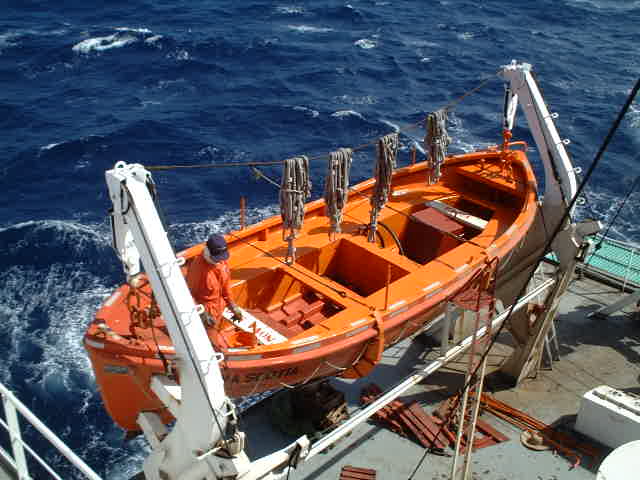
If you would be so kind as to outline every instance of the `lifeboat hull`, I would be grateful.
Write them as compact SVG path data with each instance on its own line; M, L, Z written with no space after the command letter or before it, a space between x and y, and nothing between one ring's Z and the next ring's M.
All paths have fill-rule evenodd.
M308 203L305 212L305 228L297 240L298 258L293 266L283 262L286 251L279 217L268 219L244 230L228 234L233 295L237 303L256 320L253 331L262 341L255 345L238 342L239 327L229 322L218 329L206 328L214 348L225 356L221 366L227 395L236 398L275 389L295 387L320 378L332 376L356 377L368 374L384 349L420 331L443 312L444 305L468 285L491 261L506 264L511 253L522 242L536 214L536 181L523 151L510 151L506 170L504 152L486 151L448 158L448 167L438 185L425 186L425 164L408 166L394 173L394 190L387 208L381 215L378 242L369 243L365 228L369 219L368 195L374 184L371 180L355 186L347 204L343 233L331 239L323 201ZM106 409L117 424L127 430L140 430L135 420L140 411L157 411L166 423L173 419L149 387L151 375L160 374L178 377L173 364L175 352L161 316L133 317L131 311L149 311L151 295L148 285L134 289L124 284L102 305L84 338ZM179 253L187 262L202 252L202 244ZM264 331L256 333L256 325Z

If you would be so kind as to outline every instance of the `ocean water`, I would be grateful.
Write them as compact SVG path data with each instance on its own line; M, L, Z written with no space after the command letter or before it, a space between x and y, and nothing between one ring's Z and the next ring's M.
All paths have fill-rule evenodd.
M143 441L125 442L104 411L81 340L94 311L124 276L110 246L104 171L120 160L148 165L203 164L279 160L302 153L316 158L338 147L364 145L393 130L401 129L400 164L407 163L410 146L421 143L422 130L406 128L489 79L484 88L460 102L450 117L451 152L459 152L499 142L503 86L494 73L512 59L532 63L550 109L560 114L556 122L562 137L571 139L569 150L575 165L586 171L640 72L640 0L491 0L480 2L464 0L403 1L364 0L312 2L137 0L43 2L3 0L0 4L0 354L0 378L104 478L125 479L139 470L144 453ZM176 249L203 240L211 231L237 228L240 196L247 195L251 222L278 212L276 190L244 167L157 172L154 176ZM578 215L611 220L640 169L640 105L634 102L590 183ZM640 243L640 192L631 196L610 232L616 238ZM354 154L352 183L372 176L373 150L365 149ZM320 196L325 162L313 160L314 197ZM77 478L58 456L45 455L65 478ZM514 136L530 141L521 115ZM40 439L28 428L25 436L37 449ZM279 168L266 166L264 173L279 180Z

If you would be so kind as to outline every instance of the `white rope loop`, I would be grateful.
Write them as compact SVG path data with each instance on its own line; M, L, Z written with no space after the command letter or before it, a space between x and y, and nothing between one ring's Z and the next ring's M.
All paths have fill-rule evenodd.
M309 161L307 156L300 156L287 159L284 163L280 192L280 201L281 215L283 223L283 240L288 241L288 249L286 263L291 264L295 262L295 247L293 242L303 225L304 215L304 205L311 193L311 183L309 175Z
M352 159L352 149L348 148L342 148L337 151L330 153L327 172L325 179L325 186L324 197L326 204L327 212L331 225L331 231L330 235L341 232L341 226L343 210L347 202L349 186L349 176Z
M429 114L427 118L427 134L425 138L425 146L428 153L427 165L428 167L428 173L427 184L432 185L438 182L441 176L441 167L445 159L448 146L451 142L451 138L448 136L446 128L447 118L447 109L441 109Z
M399 138L398 133L390 133L380 138L378 144L378 153L374 175L376 180L374 193L370 198L371 209L370 226L368 236L368 242L375 242L375 235L377 228L377 221L379 213L388 200L391 189L392 178L393 172L396 167L396 161L399 144Z

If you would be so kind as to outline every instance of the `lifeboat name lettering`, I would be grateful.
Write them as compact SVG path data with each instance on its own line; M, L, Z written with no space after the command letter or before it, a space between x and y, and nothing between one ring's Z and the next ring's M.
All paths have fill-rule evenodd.
M263 372L253 372L242 375L234 374L230 375L225 373L223 376L224 381L230 383L251 383L268 380L279 379L293 376L298 374L299 370L298 367L290 367L285 369Z

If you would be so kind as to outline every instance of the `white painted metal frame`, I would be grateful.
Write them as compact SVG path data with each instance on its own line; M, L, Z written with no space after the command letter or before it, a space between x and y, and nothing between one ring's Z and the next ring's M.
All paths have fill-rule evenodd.
M157 444L143 466L148 480L172 479L207 479L225 476L239 476L249 463L243 451L231 458L222 458L215 455L223 436L230 418L235 417L233 405L225 394L221 371L218 364L224 358L212 346L201 320L202 306L195 304L180 268L185 260L176 257L158 213L151 190L154 186L150 173L141 165L118 162L113 169L106 172L106 181L113 206L112 221L114 245L123 264L129 280L135 282L134 276L140 272L140 261L144 267L176 350L176 367L180 377L180 386L164 375L154 375L150 387L176 418L176 424L168 434L155 428L162 423L151 420L152 411L139 418L139 423L150 443Z
M13 456L0 447L0 455L5 462L14 468L20 480L31 480L26 459L25 450L56 480L63 480L36 452L25 443L21 436L18 413L25 419L39 432L75 467L87 478L91 480L101 480L100 476L96 473L80 458L19 400L15 396L7 387L0 383L0 395L3 401L6 422L0 419L0 424L8 431L12 447Z
M564 146L570 142L561 139L552 120L558 116L549 112L543 98L531 73L531 65L525 63L517 64L514 60L510 65L504 66L501 75L510 85L513 94L517 96L522 106L531 132L536 144L544 166L545 176L545 184L544 203L550 207L559 205L568 206L577 191L577 181L574 169ZM515 115L515 108L511 115Z

